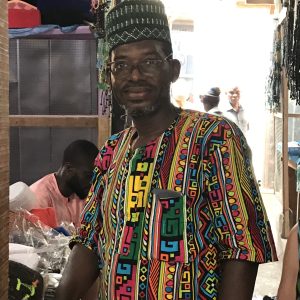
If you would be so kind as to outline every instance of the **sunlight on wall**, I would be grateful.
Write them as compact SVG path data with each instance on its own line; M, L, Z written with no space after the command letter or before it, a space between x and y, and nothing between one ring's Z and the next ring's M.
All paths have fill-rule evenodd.
M173 85L172 90L173 97L182 96L188 97L191 92L194 96L195 102L192 107L199 110L203 110L198 97L200 93L206 91L213 86L220 86L222 93L221 106L228 101L224 92L232 86L239 85L241 92L241 102L248 114L250 123L250 128L247 138L253 152L254 166L258 179L262 179L264 165L265 115L265 89L266 81L269 71L274 25L273 17L267 8L254 8L248 9L236 7L234 0L211 0L207 1L201 0L162 0L165 4L167 13L171 22L175 19L184 19L191 18L194 22L194 33L172 33L173 44L178 46L174 51L174 56L180 59L190 54L193 59L193 73L189 82L183 78Z

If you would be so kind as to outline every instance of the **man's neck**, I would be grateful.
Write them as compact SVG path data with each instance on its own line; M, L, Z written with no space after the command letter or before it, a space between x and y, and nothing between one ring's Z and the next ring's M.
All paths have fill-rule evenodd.
M240 108L240 104L238 103L234 105L231 103L230 103L233 109L238 112Z
M142 146L146 144L150 141L156 138L164 132L171 124L179 113L179 109L178 109L172 105L169 108L163 109L156 113L152 115L145 116L141 118L133 118L134 127L136 128L137 132L137 137L134 141L134 148Z
M65 198L69 198L73 193L67 184L63 179L62 176L62 172L61 168L56 172L54 174L57 184L58 188L60 192Z

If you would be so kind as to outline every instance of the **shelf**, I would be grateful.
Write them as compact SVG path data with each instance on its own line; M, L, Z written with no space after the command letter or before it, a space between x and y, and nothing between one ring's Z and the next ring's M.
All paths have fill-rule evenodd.
M288 166L293 169L296 170L297 168L297 166L296 162L292 161L293 160L288 160Z
M72 39L81 40L79 39L90 40L95 39L94 34L90 30L89 26L84 26L74 25L65 27L61 27L57 25L42 25L37 27L31 28L9 29L9 38L18 38L41 39Z

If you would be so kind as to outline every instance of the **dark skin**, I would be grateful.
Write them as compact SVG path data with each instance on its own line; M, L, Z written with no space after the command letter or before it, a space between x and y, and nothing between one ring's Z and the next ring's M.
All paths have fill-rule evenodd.
M132 68L131 75L126 78L116 78L111 73L110 81L114 96L122 106L124 106L133 119L134 126L137 132L136 139L132 141L134 149L144 145L158 136L167 129L174 119L177 113L170 101L170 83L178 78L180 70L180 63L176 60L172 60L163 64L159 73L152 77L146 76L140 73L137 67ZM56 300L69 300L78 299L91 285L98 275L98 262L95 253L81 245L76 245L73 249L64 272L63 277L57 290ZM225 300L251 300L257 272L258 264L241 261L228 260L221 263L222 275L221 281L219 287L219 294L218 299ZM113 50L111 56L111 60L114 61L122 59L135 64L148 57L153 58L163 58L169 54L164 52L163 43L156 41L142 41L120 46Z
M72 176L73 172L71 169L71 165L69 164L69 165L60 167L56 173L55 171L55 176L57 183L59 189L62 195L67 198L71 196L74 193L72 189L69 185L66 179L66 177ZM67 171L69 174L71 174L66 176Z
M220 101L216 101L216 99L207 95L203 95L205 96L200 96L200 99L203 104L204 110L207 112L217 106L218 106L219 102Z
M258 265L259 264L245 261L232 260L229 260L221 262L222 275L218 294L218 299L223 300L248 300L252 299L252 296L258 269Z
M93 162L82 161L79 166L75 166L68 162L64 163L58 170L55 174L56 182L57 180L58 187L62 195L67 198L74 194L75 194L81 199L86 199L91 184L90 183L92 176L93 167Z
M207 112L213 108L216 107L208 103L204 103L203 101L203 106L205 111Z
M230 92L229 90L228 95L229 101L232 107L237 111L239 110L239 104L240 96L240 92L238 87L233 88Z
M141 73L138 68L133 68L129 77L125 78L119 78L111 74L110 81L113 93L120 105L124 107L131 116L135 127L137 131L137 137L134 143L134 148L142 146L157 137L168 128L177 114L176 110L171 103L170 98L170 83L176 81L179 75L180 69L180 65L179 61L174 59L166 62L161 65L161 71L153 76L148 76ZM163 43L156 41L141 41L139 42L122 45L112 51L111 61L120 61L124 60L136 63L145 59L162 59L168 55L164 50Z
M77 243L73 248L69 257L68 262L64 270L62 279L61 280L59 286L56 291L56 300L77 300L83 297L96 280L99 273L98 264L98 259L96 255L89 249Z

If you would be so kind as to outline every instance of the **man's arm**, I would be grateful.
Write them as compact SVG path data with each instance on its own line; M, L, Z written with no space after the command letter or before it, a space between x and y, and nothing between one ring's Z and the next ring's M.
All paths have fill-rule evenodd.
M218 295L218 299L223 300L251 300L254 288L258 268L258 264L256 263L246 261L234 260L229 260L221 262L221 278Z
M298 247L298 224L293 227L288 238L283 261L283 265L282 274L277 296L278 300L283 300L287 299L294 300L296 299L296 289L298 273L299 268Z
M77 300L84 296L88 290L92 285L95 281L99 273L98 263L98 259L96 255L90 250L84 246L80 244L76 244L72 250L69 257L67 264L64 270L62 278L58 287L56 291L56 300Z

